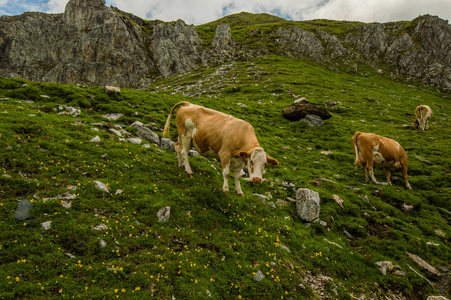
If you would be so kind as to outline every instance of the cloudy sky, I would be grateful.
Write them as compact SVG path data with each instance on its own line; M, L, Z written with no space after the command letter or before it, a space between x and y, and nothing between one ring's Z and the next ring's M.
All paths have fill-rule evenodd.
M264 12L279 16L289 20L308 20L322 18L336 20L344 20L368 22L385 22L405 20L412 20L420 15L427 14L436 15L443 19L451 20L451 0L276 0L149 0L106 0L106 6L113 5L124 11L132 13L146 20L174 21L181 18L188 24L200 25L220 18L226 15L237 13L244 11L254 13ZM62 13L68 0L0 0L0 15L17 15L27 11L36 11L48 13Z

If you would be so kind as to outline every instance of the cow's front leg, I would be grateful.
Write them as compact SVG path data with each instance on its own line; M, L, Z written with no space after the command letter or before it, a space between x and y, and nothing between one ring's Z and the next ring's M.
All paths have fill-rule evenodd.
M224 180L223 186L222 189L225 193L229 192L229 187L228 180L230 173L230 163L228 163L223 167L222 172Z
M244 196L244 194L241 188L240 181L241 175L242 177L241 171L243 170L239 169L241 170L234 171L235 185L235 189L237 194L243 196Z

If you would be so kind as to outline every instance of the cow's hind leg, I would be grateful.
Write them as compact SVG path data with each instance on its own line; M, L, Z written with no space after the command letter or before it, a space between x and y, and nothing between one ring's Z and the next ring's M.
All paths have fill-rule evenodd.
M192 176L193 173L190 166L188 159L188 152L190 148L191 144L192 137L188 131L187 134L181 136L180 140L181 142L181 149L180 153L181 161L182 164L185 168L185 172L191 176Z
M390 185L392 185L391 180L391 173L389 169L390 168L384 167L385 174L387 179L387 183Z
M404 179L406 184L406 188L411 189L412 189L408 181L408 177L407 172L408 169L407 164L402 164L402 171Z
M179 141L175 143L174 146L177 158L177 163L178 167L182 167L183 165L182 166L181 149L181 145L180 141Z

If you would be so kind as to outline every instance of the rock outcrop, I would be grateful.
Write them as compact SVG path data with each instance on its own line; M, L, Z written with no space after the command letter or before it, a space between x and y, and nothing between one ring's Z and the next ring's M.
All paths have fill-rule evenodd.
M394 78L405 77L418 80L426 85L439 87L451 93L451 25L445 20L429 15L419 17L410 22L378 23L368 24L349 22L340 27L341 33L336 34L321 22L313 29L300 23L282 23L263 29L249 31L242 41L233 38L231 27L224 23L216 27L214 40L209 45L201 40L194 26L185 24L181 19L175 22L147 21L113 7L105 7L105 0L69 0L63 14L25 13L19 16L0 16L0 76L19 77L34 81L96 85L140 88L149 85L157 76L168 77L178 73L188 72L205 63L216 65L238 60L246 60L256 56L273 54L317 61L332 69L359 72L359 66L369 65L384 74Z

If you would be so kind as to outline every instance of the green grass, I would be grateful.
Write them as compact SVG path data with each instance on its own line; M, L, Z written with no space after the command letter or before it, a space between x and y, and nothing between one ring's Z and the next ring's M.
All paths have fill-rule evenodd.
M451 259L450 244L450 130L449 105L451 96L419 85L395 82L369 70L366 77L329 71L310 63L277 57L263 57L252 61L232 63L217 75L217 68L205 68L158 81L147 91L123 90L119 96L107 96L102 88L38 83L17 79L0 78L0 99L0 227L0 299L32 298L133 298L192 299L207 298L207 289L213 298L259 298L318 299L320 294L309 286L307 277L330 276L322 291L331 298L349 299L363 295L385 295L389 290L402 292L406 297L424 297L436 293L429 283L410 270L409 266L422 271L405 253L415 253L435 267L448 267ZM261 186L242 181L245 197L222 193L222 177L218 161L199 157L189 158L195 177L190 178L176 166L176 156L153 145L148 148L120 140L106 127L121 123L129 132L135 132L130 126L135 120L163 128L170 108L179 101L188 101L218 110L246 120L254 126L260 143L270 155L280 162L279 166L266 169L265 180ZM406 190L400 172L394 172L393 186L365 184L363 172L353 167L354 157L349 141L356 131L372 132L395 139L409 152L409 177L413 190ZM295 205L274 209L252 194L271 196L273 201L295 196L295 189L285 186L285 182L319 191L321 199L321 219L327 222L327 228L317 223L307 227L295 214ZM290 122L283 117L282 110L295 100L287 91L306 97L311 103L322 105L329 99L338 102L338 109L322 128L312 128L300 122ZM414 108L420 104L428 104L434 111L428 132L415 131L409 126L414 118ZM18 200L33 200L32 222L20 222L13 217ZM375 262L389 259L409 276L382 275ZM76 195L71 208L64 208L54 196L68 192ZM171 217L168 223L159 223L155 213L163 206L171 206ZM59 105L80 107L82 114L76 117L60 114ZM110 194L101 193L93 186L96 179L109 185ZM108 121L101 115L116 112L125 114L119 121ZM335 193L345 201L343 209L331 198ZM266 276L261 282L254 281L254 275L260 269ZM176 139L175 117L171 123L170 138ZM384 182L384 170L375 170L375 177ZM51 220L51 229L44 231L39 224ZM401 209L404 203L415 207L407 214ZM98 224L105 224L109 230L92 230ZM97 134L102 143L88 142ZM105 123L95 132L93 123ZM378 188L384 189L377 197L373 192ZM333 151L329 156L320 153L326 150ZM434 242L440 246L428 246L426 242ZM100 247L99 240L107 242L105 247ZM281 248L280 244L287 246L291 252ZM439 228L446 237L436 234ZM348 240L345 230L354 237Z

